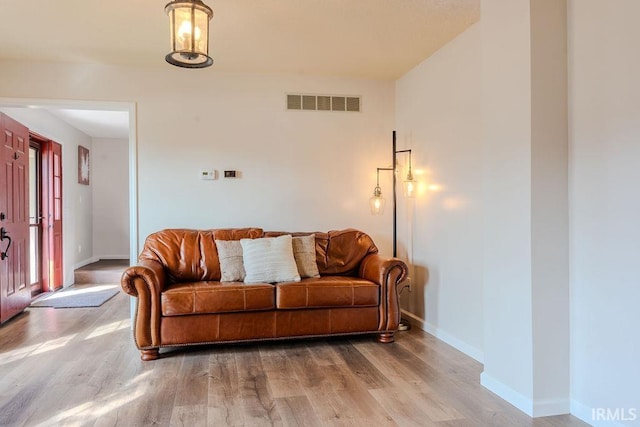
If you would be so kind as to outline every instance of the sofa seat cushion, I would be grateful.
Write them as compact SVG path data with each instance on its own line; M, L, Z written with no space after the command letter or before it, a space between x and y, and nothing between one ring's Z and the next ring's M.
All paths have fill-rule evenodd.
M200 282L180 283L169 285L161 294L162 316L174 316L194 314L208 314L249 311L268 310L275 308L275 294L273 284L247 284L236 282L223 283L216 281L204 281Z
M324 276L317 278L306 278L298 282L289 282L276 284L276 307L280 309L295 309L329 307L358 307L377 306L379 302L379 286L371 281L359 278L339 276Z

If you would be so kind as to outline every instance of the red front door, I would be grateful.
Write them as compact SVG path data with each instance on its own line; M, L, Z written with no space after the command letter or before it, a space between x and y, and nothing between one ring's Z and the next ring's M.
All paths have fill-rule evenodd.
M63 249L62 226L62 212L63 208L62 197L62 162L61 145L51 140L45 140L41 143L43 167L43 195L42 199L43 209L43 262L43 291L53 291L61 288L63 284Z
M29 215L28 196L29 134L27 128L9 117L0 113L0 273L0 322L4 322L19 313L29 305L31 296L29 274Z
M52 217L50 233L52 246L51 251L50 262L52 266L52 271L50 276L52 279L51 283L54 291L61 288L63 284L63 250L62 227L62 212L63 208L62 199L62 162L61 145L52 141L51 145L53 167L52 168L53 175L51 181L53 187L52 192L53 198Z

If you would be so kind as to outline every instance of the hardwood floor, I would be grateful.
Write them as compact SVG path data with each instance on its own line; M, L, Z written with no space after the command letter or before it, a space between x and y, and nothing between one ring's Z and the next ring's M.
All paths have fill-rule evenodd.
M128 259L107 259L97 261L79 268L74 271L74 284L98 284L111 283L115 282L119 283L122 273L130 264Z
M431 336L416 329L398 334L396 344L379 344L371 337L200 347L163 351L171 356L143 363L133 343L130 327L128 297L122 292L99 308L66 309L32 308L0 328L0 426L143 426L152 425L201 426L317 425L420 426L521 426L550 427L588 425L571 416L531 419L479 385L480 364Z

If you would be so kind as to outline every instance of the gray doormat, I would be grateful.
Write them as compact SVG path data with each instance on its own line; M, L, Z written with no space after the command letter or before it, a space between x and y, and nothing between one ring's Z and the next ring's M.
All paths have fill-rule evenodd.
M76 308L89 307L98 307L119 293L119 285L100 285L80 288L70 287L61 291L47 293L30 304L30 307Z

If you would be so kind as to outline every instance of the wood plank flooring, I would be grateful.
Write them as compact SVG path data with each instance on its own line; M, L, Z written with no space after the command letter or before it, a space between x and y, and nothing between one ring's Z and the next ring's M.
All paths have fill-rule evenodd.
M370 337L199 347L163 351L165 358L143 363L133 343L130 327L128 297L121 293L99 308L64 309L32 308L0 328L0 425L5 426L264 426L510 426L555 427L588 425L571 416L548 417L533 420L479 385L480 364L424 332L415 329L398 334L396 344L380 344Z

